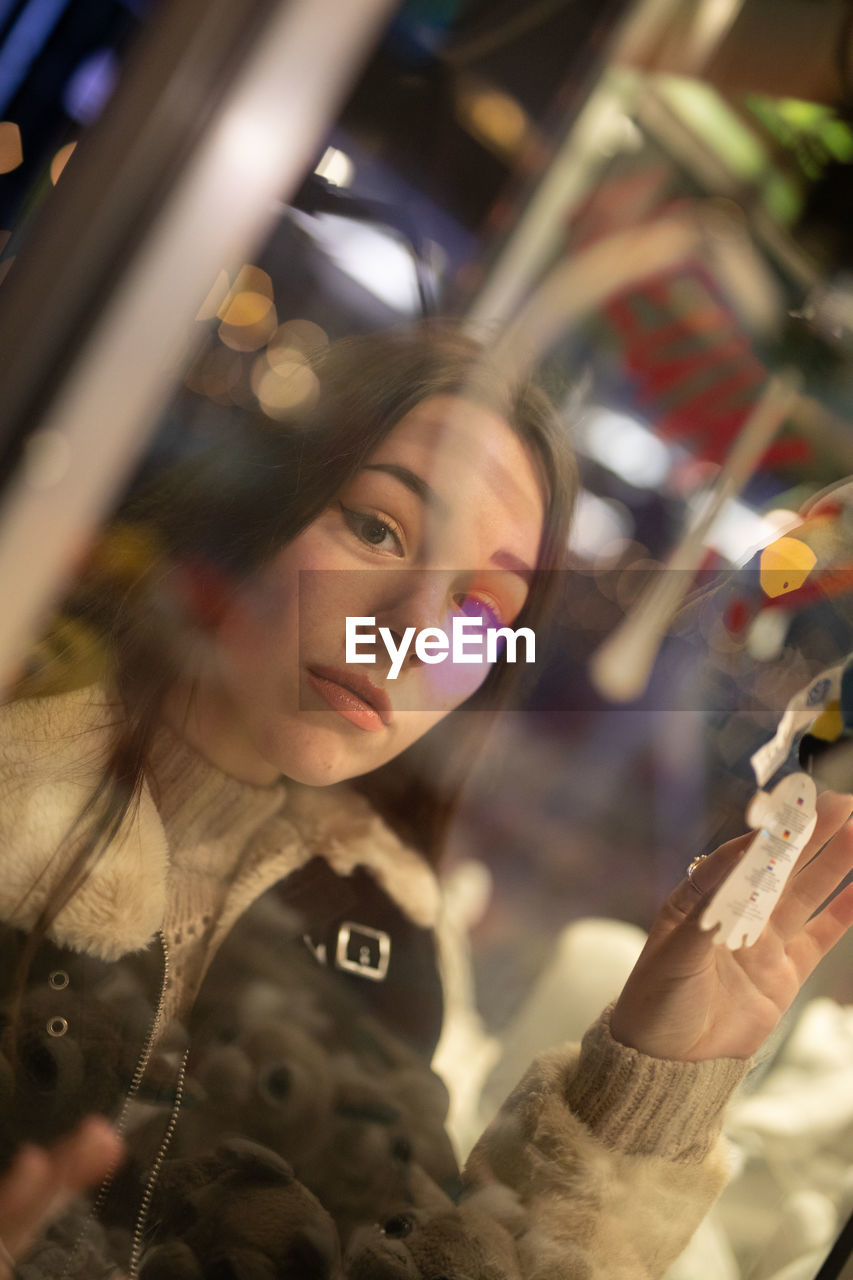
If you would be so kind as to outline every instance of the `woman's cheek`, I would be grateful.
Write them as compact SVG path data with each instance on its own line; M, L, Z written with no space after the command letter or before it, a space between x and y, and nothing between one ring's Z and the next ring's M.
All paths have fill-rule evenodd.
M424 710L450 711L466 700L482 685L493 665L485 661L474 663L453 662L449 654L442 662L434 665L424 665L422 672L422 681L424 692Z
M351 544L351 535L336 529L323 528L319 523L305 534L305 541L288 567L291 593L298 606L300 629L336 625L343 646L346 616L364 614L372 598L376 570L365 566L362 558Z
M239 669L253 668L261 679L265 672L273 673L296 640L296 602L292 587L280 580L264 577L239 593L222 619L216 637L218 647L224 659L230 667Z

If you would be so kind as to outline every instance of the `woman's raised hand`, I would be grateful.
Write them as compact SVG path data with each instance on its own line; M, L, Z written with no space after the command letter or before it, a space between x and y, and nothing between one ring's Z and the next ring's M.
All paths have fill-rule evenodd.
M24 1256L44 1227L64 1210L77 1194L97 1184L121 1158L122 1142L111 1126L102 1118L93 1116L88 1118L71 1134L49 1149L28 1145L20 1149L0 1182L0 1280L11 1280L14 1264Z
M616 1040L655 1057L693 1062L716 1057L750 1058L773 1030L812 970L853 924L853 883L845 888L818 916L813 915L853 868L853 796L825 792L818 798L818 822L759 940L752 946L733 951L714 944L711 934L700 929L698 923L712 893L740 858L755 832L730 841L701 862L692 880L685 879L668 899L651 930L645 946L611 1015L611 1032Z

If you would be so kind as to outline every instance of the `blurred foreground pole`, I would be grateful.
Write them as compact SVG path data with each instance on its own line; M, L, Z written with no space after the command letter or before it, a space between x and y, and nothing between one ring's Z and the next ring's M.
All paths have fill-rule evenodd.
M97 127L82 142L41 213L0 294L0 469L7 479L0 516L0 680L11 678L21 652L134 462L191 355L195 316L219 273L245 262L277 215L277 203L297 188L341 101L394 4L390 0L173 0L161 6Z
M731 95L754 91L853 107L853 0L638 0L619 23L605 53L606 64L697 77ZM469 314L474 326L508 326L546 266L561 249L572 215L590 191L610 156L609 140L631 115L640 84L608 81L606 74L591 90L581 112L568 122L566 133L504 241Z
M566 120L565 133L512 226L486 276L485 283L470 307L469 318L474 328L489 326L504 329L510 325L548 263L553 260L564 242L571 215L587 195L608 157L608 143L632 109L626 88L615 89L604 76L589 85L583 108ZM625 48L656 48L684 6L683 0L640 0L624 11L617 5L612 10L612 35L602 44L597 72L605 70L608 64L622 60ZM726 0L726 5L737 4L740 0Z

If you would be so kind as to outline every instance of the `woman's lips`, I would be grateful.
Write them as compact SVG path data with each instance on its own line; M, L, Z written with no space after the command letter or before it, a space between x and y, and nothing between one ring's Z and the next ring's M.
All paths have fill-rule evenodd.
M390 701L384 691L373 684L365 675L344 669L325 667L314 667L307 670L308 679L312 687L333 709L356 726L368 731L377 732L390 725L394 719Z

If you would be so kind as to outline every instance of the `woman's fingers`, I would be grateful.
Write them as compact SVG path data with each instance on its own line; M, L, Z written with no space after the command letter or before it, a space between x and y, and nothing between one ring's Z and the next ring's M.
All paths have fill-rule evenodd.
M91 1116L80 1127L50 1150L55 1175L59 1182L69 1187L75 1193L100 1180L119 1160L122 1152L122 1142L111 1125L101 1117Z
M853 796L826 792L818 796L816 828L805 846L773 916L774 927L786 939L794 936L840 883L853 865L853 824L846 825L853 809ZM680 882L665 905L663 914L670 924L699 918L716 890L737 864L757 834L751 831L726 843L698 862L691 875Z
M794 938L853 868L853 825L848 821L853 810L853 797L825 791L818 799L818 821L813 835L799 859L773 915L773 925L778 935L786 942Z
M676 887L662 909L662 916L671 923L680 923L687 917L694 917L702 912L710 897L739 861L754 837L756 832L751 831L735 838L718 847L715 851L699 860L690 875L685 877Z
M7 1172L0 1181L0 1237L10 1255L17 1259L26 1252L42 1228L68 1204L76 1194L98 1183L121 1158L122 1142L109 1124L99 1117L91 1117L82 1123L76 1131L49 1150L29 1145L20 1149Z
M826 843L843 827L853 813L853 795L826 790L819 795L816 803L817 819L814 830L797 861L795 873L801 871L815 856Z
M853 925L853 883L834 897L819 915L814 917L788 945L788 951L798 968L803 982L819 962L842 938Z

